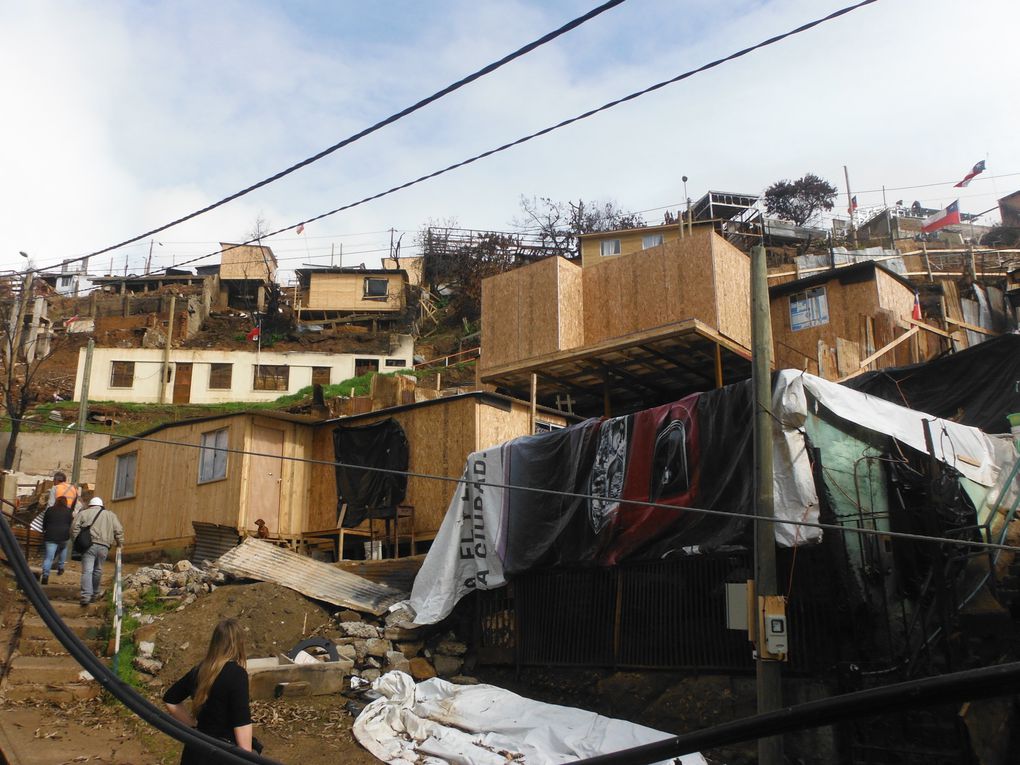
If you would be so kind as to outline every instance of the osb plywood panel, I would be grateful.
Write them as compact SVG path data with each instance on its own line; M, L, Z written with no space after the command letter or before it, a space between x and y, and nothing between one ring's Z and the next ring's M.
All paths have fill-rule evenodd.
M713 237L712 242L714 269L715 298L718 312L717 328L719 332L747 348L751 348L750 295L750 260L747 255L720 237Z
M559 258L552 258L485 279L482 284L482 353L480 365L483 370L511 363L547 352L555 351L558 339L557 320L557 271Z
M403 278L399 275L380 275L312 273L305 305L301 308L313 310L346 310L364 312L401 310L404 304ZM388 280L386 300L367 300L364 295L364 282L365 278L384 278Z
M841 378L855 373L859 370L861 358L859 345L855 342L841 338L836 338L836 352L838 376Z
M559 288L558 315L559 334L558 350L566 350L584 346L584 302L582 269L578 264L559 258L555 258Z
M221 252L220 279L237 279L271 281L276 273L276 265L270 248L253 245L240 245Z
M529 434L530 406L523 402L514 402L508 412L502 407L483 403L478 410L478 436L476 450L487 449L518 437ZM536 421L550 423L556 425L565 425L566 421L564 417L539 410L536 414Z
M117 514L125 529L125 542L128 547L140 547L193 535L192 521L237 527L241 495L242 454L228 453L226 479L198 484L199 449L181 443L198 445L202 433L229 427L228 444L230 449L245 450L244 432L247 418L233 417L222 421L197 423L168 428L151 435L148 440L129 443L100 457L97 465L96 494L106 500L107 507ZM138 453L134 497L118 500L112 499L117 456Z
M304 531L314 531L335 528L337 521L337 493L334 468L332 464L321 464L317 462L310 465L309 484L306 490L307 502L307 511ZM314 460L331 463L335 460L332 439L333 428L324 426L314 427L311 439L311 455Z
M911 316L914 304L914 291L884 272L876 269L876 283L880 307L892 311L895 316L905 324L907 319Z

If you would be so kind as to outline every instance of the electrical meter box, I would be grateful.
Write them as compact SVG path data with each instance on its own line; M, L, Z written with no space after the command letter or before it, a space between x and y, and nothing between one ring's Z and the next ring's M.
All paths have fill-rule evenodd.
M761 599L760 624L760 634L764 636L764 645L758 647L764 658L786 660L789 650L789 634L786 610L786 598L782 596L766 596Z

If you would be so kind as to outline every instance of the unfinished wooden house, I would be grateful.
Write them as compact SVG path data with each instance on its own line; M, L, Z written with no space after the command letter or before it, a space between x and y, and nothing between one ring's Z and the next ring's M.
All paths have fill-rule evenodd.
M268 246L221 243L221 261L219 266L201 267L196 270L200 273L218 273L220 286L219 305L223 307L231 307L247 311L263 310L266 306L270 291L275 283L278 264L275 256Z
M371 269L337 267L333 268L304 268L295 270L298 283L294 302L296 315L299 321L318 322L340 319L349 321L364 320L386 327L386 321L399 318L407 304L408 273L402 269Z
M916 291L909 280L873 261L853 264L770 287L770 299L776 368L804 369L827 379L841 379L863 370L918 362L929 356L927 332L918 337L919 329L911 321Z
M618 414L677 399L688 393L720 386L750 375L749 258L707 226L695 226L685 237L583 266L556 256L482 281L482 353L479 364L480 380L520 398L529 399L533 384L538 402L585 414Z

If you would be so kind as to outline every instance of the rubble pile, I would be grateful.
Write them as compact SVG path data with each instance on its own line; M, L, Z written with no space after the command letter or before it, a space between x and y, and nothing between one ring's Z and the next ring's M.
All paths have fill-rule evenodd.
M341 610L335 614L333 624L323 631L327 637L335 642L340 655L355 662L352 676L371 682L386 672L396 670L408 673L418 682L438 676L459 684L477 684L477 679L465 674L474 665L467 655L468 647L451 632L437 633L431 628L413 625L407 621L408 614L400 610L389 613L382 619L350 610Z
M211 563L206 561L201 568L195 566L187 560L182 560L175 563L157 563L150 567L143 567L124 579L123 586L123 602L127 608L141 601L146 592L153 588L158 589L158 595L163 598L183 598L182 606L190 604L200 595L214 591L216 587L227 582L230 576L219 570Z

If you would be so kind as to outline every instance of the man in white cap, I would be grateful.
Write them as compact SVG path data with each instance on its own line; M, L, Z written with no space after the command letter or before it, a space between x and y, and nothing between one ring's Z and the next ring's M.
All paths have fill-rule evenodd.
M86 606L100 597L100 585L102 573L102 566L112 545L124 546L123 525L112 511L105 508L101 498L93 497L85 509L76 516L71 526L71 539L76 540L83 528L89 528L92 542L91 546L82 553L81 565L82 569L80 589L80 605Z

